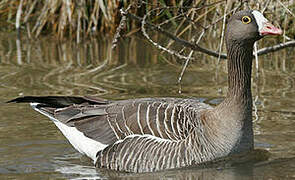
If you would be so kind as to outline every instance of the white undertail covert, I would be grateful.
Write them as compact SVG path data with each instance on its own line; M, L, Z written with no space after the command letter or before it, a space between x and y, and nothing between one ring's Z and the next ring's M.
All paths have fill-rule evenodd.
M76 129L78 128L68 126L64 124L49 114L37 108L38 103L30 103L33 109L42 114L50 118L60 130L63 134L73 146L76 149L81 153L84 154L89 157L94 161L95 164L96 160L96 156L97 152L107 147L107 144L103 144L87 137L81 132Z

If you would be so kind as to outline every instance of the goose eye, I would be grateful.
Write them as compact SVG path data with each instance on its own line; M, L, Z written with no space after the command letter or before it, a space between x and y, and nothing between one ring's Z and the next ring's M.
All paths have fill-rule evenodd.
M248 16L243 16L242 18L242 22L245 24L249 24L251 22L251 18Z

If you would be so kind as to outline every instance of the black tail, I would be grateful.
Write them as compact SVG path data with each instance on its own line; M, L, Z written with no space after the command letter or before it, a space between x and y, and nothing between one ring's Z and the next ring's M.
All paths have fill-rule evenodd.
M23 97L19 97L15 99L13 99L7 102L8 103L13 103L11 102L20 103L39 103L43 105L43 106L57 108L61 108L69 106L73 104L81 104L85 103L92 104L106 104L108 101L102 99L98 99L90 97L83 97L65 96L27 96Z

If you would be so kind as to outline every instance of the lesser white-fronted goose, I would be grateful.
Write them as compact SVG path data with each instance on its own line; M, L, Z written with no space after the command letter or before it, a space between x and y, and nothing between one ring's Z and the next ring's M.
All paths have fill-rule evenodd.
M34 97L30 96L20 97L10 101L20 103L29 102L33 108L51 119L75 148L80 152L90 157L98 168L107 168L115 170L134 172L145 172L182 167L209 161L232 154L253 150L252 109L251 84L251 73L254 42L266 35L278 35L283 32L271 24L260 12L250 10L237 12L228 21L226 33L226 43L228 58L228 92L224 101L215 107L211 107L194 99L168 98L148 98L114 101L110 101L88 97L66 97L56 96Z

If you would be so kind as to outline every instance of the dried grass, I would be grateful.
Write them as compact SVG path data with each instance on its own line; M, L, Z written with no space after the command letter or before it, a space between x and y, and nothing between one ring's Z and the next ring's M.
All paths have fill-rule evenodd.
M26 28L27 31L37 37L42 33L50 32L51 33L56 33L59 38L62 39L66 36L76 37L78 39L92 33L99 31L113 32L115 28L117 19L119 19L118 15L119 5L119 1L89 0L48 0L44 1L34 0L2 0L0 3L0 16L2 21L5 20L10 24L16 22L20 22L21 28ZM21 17L17 16L18 8L22 3L22 12Z
M174 27L179 27L174 30L175 35L180 36L188 32L192 32L197 27L204 30L211 35L218 37L222 31L221 26L217 24L222 22L222 17L225 13L225 9L231 13L240 6L244 9L248 7L261 10L278 25L282 26L286 31L285 38L294 38L295 32L294 28L295 26L295 5L294 0L277 0L279 1L270 0L266 1L262 0L245 2L233 0L225 1L200 9L195 8L201 7L205 4L210 4L218 2L217 0L202 1L200 0L177 0L169 1L165 0L153 1L144 0L132 1L123 0L119 1L111 0L48 0L44 1L34 0L2 0L0 3L0 21L5 22L10 25L7 29L18 28L25 29L30 36L38 37L41 34L56 34L59 39L66 37L70 37L75 38L77 42L90 35L100 32L105 32L111 34L115 33L116 28L119 24L121 18L120 9L125 8L133 2L131 12L142 17L152 10L154 11L148 18L150 22L156 23L161 21L163 26L168 22ZM130 20L126 22L129 31L135 27L141 27ZM191 19L191 23L183 23L189 19ZM175 7L172 9L164 9L167 7ZM179 28L183 26L187 26L184 28ZM180 8L185 6L188 8Z

